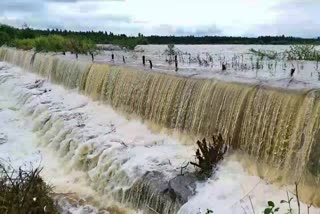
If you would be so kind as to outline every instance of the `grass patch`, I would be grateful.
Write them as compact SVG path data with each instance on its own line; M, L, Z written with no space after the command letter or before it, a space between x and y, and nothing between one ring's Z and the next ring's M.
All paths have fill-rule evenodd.
M20 168L16 170L8 163L0 160L0 213L7 214L16 214L53 213L57 213L55 209L54 202L49 196L52 192L52 188L44 182L40 175L42 169L38 168L27 170Z

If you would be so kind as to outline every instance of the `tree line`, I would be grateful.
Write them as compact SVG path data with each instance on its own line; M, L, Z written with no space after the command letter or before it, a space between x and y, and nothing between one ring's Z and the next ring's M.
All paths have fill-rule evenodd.
M129 49L134 49L135 45L154 44L259 44L263 45L270 44L278 45L299 44L320 44L320 38L304 38L280 36L262 36L253 38L249 37L208 36L159 36L155 35L149 36L145 36L140 33L136 36L128 36L124 34L113 34L112 32L102 31L75 31L56 29L46 29L48 30L32 29L27 27L23 29L13 27L6 25L0 25L0 45L6 44L19 47L23 49L28 49L33 46L37 49L60 49L62 50L67 47L72 49L76 52L82 53L87 48L95 44L114 44ZM58 45L56 41L60 41L62 45ZM54 45L46 44L54 41Z
M23 49L30 49L31 46L35 48L35 44L45 44L46 40L45 38L57 40L62 41L62 37L69 45L63 47L75 46L77 43L81 45L85 44L84 47L79 47L75 49L81 49L80 54L87 45L92 46L92 44L115 44L127 49L134 49L136 45L143 44L148 44L147 39L143 37L128 37L124 34L118 35L114 35L111 31L110 33L104 32L97 32L89 31L85 32L79 31L71 31L56 29L39 30L39 29L26 28L22 29L0 24L0 46L6 44L9 46L16 46ZM43 47L46 48L47 44Z

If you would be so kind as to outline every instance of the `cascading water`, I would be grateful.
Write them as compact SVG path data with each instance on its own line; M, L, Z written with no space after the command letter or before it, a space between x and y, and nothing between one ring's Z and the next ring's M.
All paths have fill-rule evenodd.
M17 101L16 108L22 110L25 116L32 118L33 130L39 137L38 143L41 148L47 148L55 153L63 163L65 169L69 171L76 169L86 173L86 179L98 194L99 207L115 199L122 204L127 204L133 208L145 210L145 213L153 213L153 209L161 213L177 213L182 204L180 200L172 199L162 191L168 188L168 181L178 174L178 169L185 160L191 159L193 148L178 144L164 135L154 135L147 129L137 122L130 122L123 118L119 118L116 113L110 109L106 111L105 107L100 107L95 104L91 104L81 96L75 97L75 93L68 94L64 91L60 93L51 93L51 89L42 81L32 78L24 82L19 82L19 74L12 72L0 74L1 92ZM6 71L11 69L6 67Z
M293 91L264 87L257 85L249 85L234 83L227 83L209 79L202 79L188 78L152 72L140 71L130 68L70 60L47 54L34 53L6 48L0 48L0 58L6 61L19 66L72 89L78 88L80 92L89 96L95 100L99 100L109 104L120 111L136 115L145 120L166 128L195 137L209 136L218 132L236 149L249 155L253 162L261 163L259 175L265 177L272 177L275 173L270 173L270 169L277 171L275 180L279 182L291 183L299 181L300 188L309 190L302 191L303 197L320 206L319 174L320 170L320 139L319 126L320 106L319 91L315 90L307 91ZM41 114L41 121L47 121L42 125L42 131L48 142L53 142L66 157L73 157L77 143L68 137L74 135L74 130L63 128L63 133L57 133L57 129L63 125L59 118L49 117ZM107 183L97 185L102 189ZM126 177L122 183L130 183ZM56 136L54 140L50 140L52 136ZM112 168L117 167L114 162ZM105 160L104 164L111 163ZM166 208L168 210L177 208ZM153 203L160 203L159 200ZM91 147L86 147L84 151ZM86 167L91 169L91 165ZM96 163L97 159L92 164Z

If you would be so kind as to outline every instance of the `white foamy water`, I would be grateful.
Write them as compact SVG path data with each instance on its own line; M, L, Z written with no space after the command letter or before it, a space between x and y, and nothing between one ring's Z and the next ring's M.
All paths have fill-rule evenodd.
M92 101L88 98L77 93L49 83L39 81L41 78L5 63L0 62L0 81L0 140L0 158L9 159L15 167L25 164L39 164L44 167L43 175L46 181L54 185L56 192L64 193L72 192L99 207L112 204L112 199L119 190L128 190L136 180L140 178L148 171L160 171L169 179L174 177L180 173L180 167L193 158L195 147L184 145L174 138L164 134L154 133L138 120L128 119L116 112L108 106ZM231 155L221 163L218 170L214 176L205 182L198 182L195 195L180 209L179 213L204 213L207 208L212 210L216 213L254 213L261 213L269 200L275 201L276 205L280 205L279 201L286 198L286 187L279 187L269 184L257 177L249 175L240 163ZM319 209L311 208L309 213L320 213ZM287 207L282 204L280 213L285 213ZM302 204L302 213L307 213L306 205ZM73 213L80 212L79 210L69 210ZM190 166L189 171L194 170ZM295 203L293 208L297 209Z

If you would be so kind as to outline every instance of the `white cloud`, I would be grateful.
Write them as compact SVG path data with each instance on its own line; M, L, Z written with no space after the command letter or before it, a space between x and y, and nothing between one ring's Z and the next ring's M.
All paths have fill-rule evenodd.
M318 35L319 31L317 25L320 26L320 16L316 14L320 9L320 2L316 0L223 0L173 0L70 0L1 0L0 5L0 22L6 23L18 26L25 22L33 27L40 28L62 28L74 30L95 30L112 31L116 33L136 34L139 32L146 34L177 35L187 35L191 34L200 35L251 35L255 36L268 34L275 35L283 34L295 36L313 37Z

